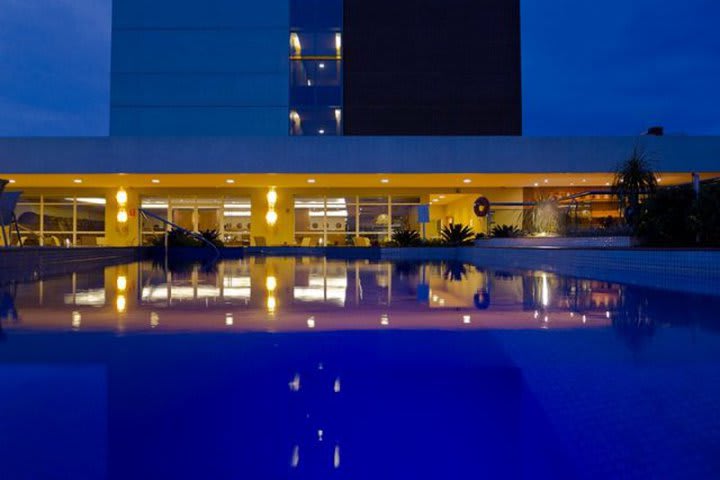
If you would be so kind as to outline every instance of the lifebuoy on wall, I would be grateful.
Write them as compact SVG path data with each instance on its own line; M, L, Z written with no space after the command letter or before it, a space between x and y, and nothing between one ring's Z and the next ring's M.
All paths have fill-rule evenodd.
M484 196L480 196L475 200L474 205L474 212L476 216L481 218L485 217L489 214L490 210L490 203L488 199Z

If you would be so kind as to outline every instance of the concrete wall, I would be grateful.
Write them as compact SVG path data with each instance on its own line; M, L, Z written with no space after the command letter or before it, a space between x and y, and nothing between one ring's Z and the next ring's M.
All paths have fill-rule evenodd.
M235 0L208 0L201 2L186 0L113 0L113 12L110 134L118 135L288 135L288 67L289 4L288 0L268 0L261 2L239 2Z
M495 173L610 172L639 144L651 153L657 170L663 172L720 172L720 137L382 137L284 137L221 137L169 138L0 138L0 175L11 173L261 173Z

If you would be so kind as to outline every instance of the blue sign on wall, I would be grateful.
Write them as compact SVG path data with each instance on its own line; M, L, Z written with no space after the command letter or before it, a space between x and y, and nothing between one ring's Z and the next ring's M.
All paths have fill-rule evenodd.
M420 205L418 208L418 223L429 223L430 221L430 214L429 205Z

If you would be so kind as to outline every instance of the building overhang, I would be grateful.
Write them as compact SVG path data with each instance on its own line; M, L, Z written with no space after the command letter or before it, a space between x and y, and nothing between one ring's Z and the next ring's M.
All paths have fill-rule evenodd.
M720 137L669 136L665 137L638 137L176 137L11 138L0 138L0 175L41 174L217 174L364 174L368 175L443 174L451 175L490 174L608 174L638 146L645 151L659 172L691 172L712 173L720 171Z

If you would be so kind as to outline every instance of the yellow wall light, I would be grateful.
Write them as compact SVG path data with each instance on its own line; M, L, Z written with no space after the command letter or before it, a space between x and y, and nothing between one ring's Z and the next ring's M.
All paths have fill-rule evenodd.
M276 204L278 199L278 195L274 187L271 187L268 192L266 198L267 196L267 200L269 207L273 208Z
M266 217L265 217L267 224L271 226L275 225L278 219L278 214L272 209L271 209L266 213Z
M116 196L116 200L119 206L123 207L127 205L128 199L128 195L126 191L122 188L121 188L117 191Z
M126 209L124 208L120 208L117 213L117 217L116 218L118 223L123 224L127 223L128 221L128 213Z

